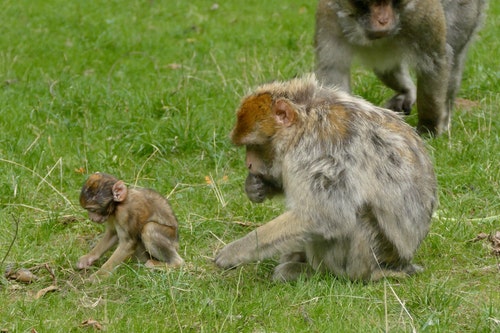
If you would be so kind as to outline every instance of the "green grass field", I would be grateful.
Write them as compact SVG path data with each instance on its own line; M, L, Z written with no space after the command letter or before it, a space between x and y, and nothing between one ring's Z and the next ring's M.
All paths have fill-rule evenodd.
M0 261L0 332L74 332L100 330L113 332L500 332L500 259L492 254L488 240L472 241L479 234L500 231L500 93L499 28L500 2L492 0L484 26L470 52L450 135L427 140L438 176L440 205L430 233L417 253L416 262L426 267L425 272L403 281L387 281L365 284L322 276L287 284L272 283L269 279L276 261L270 260L223 272L211 263L216 252L224 245L284 211L281 198L253 205L242 191L246 175L243 150L232 146L228 138L240 98L256 85L275 79L287 79L314 70L313 40L315 1L295 0L280 2L253 1L216 3L208 1L121 1L3 0L0 7ZM91 284L85 280L91 272L80 272L74 267L78 258L90 249L104 229L90 222L78 203L79 189L89 173L99 171L111 173L131 184L152 188L168 196L180 222L181 254L187 263L183 268L169 271L152 271L134 262L121 265L107 281ZM380 105L391 94L368 72L360 68L354 72L355 92ZM4 278L5 271L27 268L39 277L31 285ZM407 121L415 124L414 114Z

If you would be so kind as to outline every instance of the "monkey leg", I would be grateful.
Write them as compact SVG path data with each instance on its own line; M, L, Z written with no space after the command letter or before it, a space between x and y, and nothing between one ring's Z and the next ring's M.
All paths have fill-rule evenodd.
M96 275L101 276L108 276L113 270L116 266L128 259L133 255L135 251L136 245L135 241L128 239L126 240L120 240L117 248L111 256L96 273Z
M418 122L417 129L419 133L424 134L438 135L448 130L450 121L450 111L446 106L446 101L449 73L447 57L443 55L442 59L435 60L434 71L421 71L417 72L417 92Z
M297 218L293 212L288 211L269 222L259 227L242 238L235 241L225 246L218 254L215 259L216 265L223 268L232 268L244 263L268 258L278 253L290 253L302 248L304 241L303 239L307 232L305 223Z
M379 268L373 271L370 278L371 281L377 281L381 279L387 278L398 279L403 279L415 274L422 272L424 270L421 266L413 264L409 264L405 266L398 269L389 269Z
M315 71L316 76L323 85L335 86L344 91L350 93L351 91L351 65L353 57L352 52L352 48L339 40L339 38L333 38L329 30L330 29L317 29L315 38L316 40L316 55L317 63Z
M374 71L378 78L387 86L398 93L392 97L386 104L386 108L390 109L397 112L402 112L406 115L409 115L416 100L416 88L413 82L406 66L399 64L399 66L390 71L382 71L376 70Z
M154 222L148 222L143 228L141 232L141 236L144 246L151 256L162 262L166 263L170 266L175 267L182 265L184 261L177 252L178 247L178 243L176 239L176 229L172 227ZM147 264L149 266L156 266L161 263L151 259Z
M306 252L292 252L291 253L287 253L283 254L280 258L280 263L293 262L307 262Z
M280 264L275 268L272 279L277 282L288 282L297 280L300 277L310 277L314 272L313 268L307 263L306 252L294 252L282 255L280 259Z
M336 276L349 278L351 280L369 280L372 272L376 269L376 261L370 246L371 242L367 232L361 228L356 228L343 236L337 237L333 239L327 239L320 237L314 239L306 245L306 253L308 262L314 271L322 273L330 273Z
M308 263L299 262L295 262L287 262L279 264L275 269L272 278L273 281L278 282L289 282L297 280L299 277L303 277L307 278L313 275L315 271Z
M151 256L146 249L143 243L144 242L139 242L133 255L133 258L142 263L144 263L151 259Z
M445 11L448 15L447 44L452 47L448 51L449 58L452 59L450 68L451 68L448 85L447 98L447 106L451 113L456 94L460 87L464 65L468 49L484 18L486 1L480 0L473 0L469 1L448 1L445 6Z

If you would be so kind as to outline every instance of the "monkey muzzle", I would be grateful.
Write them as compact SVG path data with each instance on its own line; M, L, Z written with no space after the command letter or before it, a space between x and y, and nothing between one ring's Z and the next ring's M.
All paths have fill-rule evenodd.
M89 212L88 215L90 220L96 223L103 223L107 221L108 217L108 216L101 215L96 213Z

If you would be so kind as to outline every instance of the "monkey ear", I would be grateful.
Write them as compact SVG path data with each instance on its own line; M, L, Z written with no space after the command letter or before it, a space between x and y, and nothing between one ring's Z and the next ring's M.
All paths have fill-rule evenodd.
M114 184L112 188L113 198L114 202L121 202L125 200L127 196L128 190L125 184L122 180L120 180Z
M277 122L280 125L287 127L292 126L295 121L296 116L296 112L292 105L288 101L284 99L278 99L274 104L273 109L274 115Z

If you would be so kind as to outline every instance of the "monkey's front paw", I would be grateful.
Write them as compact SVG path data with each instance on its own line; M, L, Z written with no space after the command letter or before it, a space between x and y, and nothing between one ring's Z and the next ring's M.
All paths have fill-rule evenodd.
M267 192L266 185L263 180L259 177L250 173L245 180L245 191L248 197L252 202L259 203L263 202L266 198Z
M215 259L215 263L218 267L226 269L228 269L234 268L243 262L237 258L238 252L234 250L232 244L228 244L230 245L225 246L217 255Z
M90 267L98 258L92 255L85 255L81 257L80 258L76 265L78 269L84 269Z
M386 108L390 109L396 112L402 112L406 115L410 115L412 107L415 102L415 98L414 98L409 94L405 94L401 93L394 96L386 103Z

